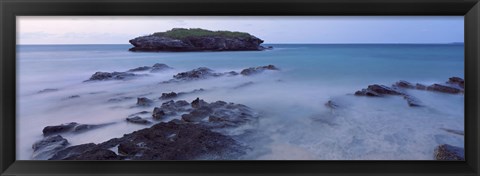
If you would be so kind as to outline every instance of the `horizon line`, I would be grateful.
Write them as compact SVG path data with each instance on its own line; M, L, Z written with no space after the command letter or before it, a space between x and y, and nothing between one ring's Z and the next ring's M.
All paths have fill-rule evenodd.
M279 44L328 44L332 45L337 44L464 44L464 42L452 42L426 43L407 43L409 42L401 43L395 43L391 42L393 43L264 43L260 45L267 45L274 44L272 45ZM120 43L70 43L64 44L60 43L44 44L38 44L34 43L32 44L15 44L18 45L130 45L132 44Z

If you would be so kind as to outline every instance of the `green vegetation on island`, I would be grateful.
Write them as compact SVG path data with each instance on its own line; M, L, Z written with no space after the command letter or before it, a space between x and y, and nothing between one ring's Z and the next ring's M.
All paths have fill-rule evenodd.
M190 29L182 28L174 28L165 32L157 32L151 35L156 36L163 37L167 37L175 39L184 39L188 37L202 37L219 36L227 38L243 38L250 37L252 36L248 33L242 32L222 31L212 31L199 28L188 28Z

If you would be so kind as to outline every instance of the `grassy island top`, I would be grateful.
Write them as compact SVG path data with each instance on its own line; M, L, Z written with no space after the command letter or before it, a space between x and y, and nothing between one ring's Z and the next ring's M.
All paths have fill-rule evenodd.
M175 39L183 39L189 37L198 37L215 36L219 36L229 38L239 38L250 37L252 36L248 33L242 32L220 31L213 31L197 28L188 28L190 29L182 28L174 28L165 32L157 32L151 35L155 36L166 37L167 37Z

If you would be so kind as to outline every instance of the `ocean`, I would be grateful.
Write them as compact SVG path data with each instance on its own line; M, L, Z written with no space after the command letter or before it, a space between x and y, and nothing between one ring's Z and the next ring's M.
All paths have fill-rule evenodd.
M442 143L463 147L465 137L447 132L443 129L464 130L464 94L449 94L411 89L405 91L420 100L425 106L411 108L401 96L389 96L377 98L354 96L355 92L373 84L391 85L400 80L423 84L444 83L452 76L464 78L464 46L460 44L264 44L275 48L273 50L225 52L129 52L130 45L17 45L17 146L16 155L18 160L32 160L32 144L43 138L42 129L46 126L72 122L87 124L114 123L108 126L80 133L62 135L73 145L88 143L100 143L146 127L138 124L127 123L125 119L128 115L143 111L152 111L154 107L135 107L137 97L156 99L166 92L187 92L201 88L207 91L184 95L180 98L190 102L198 97L208 102L220 100L247 105L260 114L258 126L260 140L241 140L251 148L241 159L268 160L432 160L434 148ZM201 67L207 67L217 72L238 71L251 67L271 65L278 67L280 71L268 71L249 77L243 76L221 77L178 84L158 84L171 78L175 74ZM130 80L121 80L86 82L96 71L108 72L123 71L143 66L151 66L156 63L166 64L174 69L156 73ZM330 100L337 102L340 106L333 110L324 105ZM135 97L121 102L108 102L110 98ZM46 89L59 89L51 92L38 93ZM229 133L243 133L241 129ZM239 88L249 82L254 84ZM160 100L154 106L160 106ZM68 98L75 95L79 97Z

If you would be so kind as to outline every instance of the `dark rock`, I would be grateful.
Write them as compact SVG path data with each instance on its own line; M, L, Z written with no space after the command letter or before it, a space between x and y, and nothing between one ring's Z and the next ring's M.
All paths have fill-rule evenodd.
M128 115L128 117L133 117L139 115L145 114L149 114L151 112L147 111L140 111L142 112L138 112L133 114Z
M96 125L88 124L80 124L76 126L73 128L73 132L82 132L95 129L106 126L113 124L115 123L105 123L103 124L94 124Z
M48 126L43 129L43 135L46 136L61 133L71 131L79 124L75 122L70 122L72 123L68 123L54 126Z
M97 72L91 76L87 81L92 81L109 80L123 80L130 79L138 75L132 73L122 72L110 72L112 73L106 72Z
M244 154L244 148L240 145L232 138L213 131L201 125L180 122L176 123L172 121L167 123L163 122L144 129L127 134L120 138L115 138L90 148L91 144L84 147L87 151L80 154L72 155L64 159L79 160L121 160L125 159L132 160L192 160L201 158L207 156L217 159L232 159ZM126 156L119 156L108 149L118 145L118 152Z
M139 124L150 124L151 122L138 116L134 116L136 117L132 117L126 118L127 122L129 122Z
M166 114L164 110L160 108L156 107L155 107L153 111L152 116L153 118L159 120L157 119L161 119L166 116Z
M415 87L416 89L421 90L426 90L427 88L428 87L422 84L417 83Z
M436 160L465 160L465 153L464 149L459 147L453 146L447 144L443 144L438 146L437 146L434 151L434 156Z
M427 90L440 92L445 93L447 93L456 94L461 92L462 91L458 88L453 87L444 85L437 84L433 84L433 85L427 87Z
M62 133L69 132L82 132L102 127L113 124L113 123L98 124L94 125L88 124L79 124L75 122L70 122L72 123L68 123L54 126L48 126L43 129L43 135L46 136Z
M247 76L255 74L260 73L266 70L279 70L278 68L273 65L266 65L268 66L252 67L248 68L241 71L240 74Z
M146 36L138 37L129 41L134 47L129 49L131 51L172 51L176 52L193 51L235 51L254 50L256 51L265 49L259 44L263 43L263 40L249 34L236 37L230 37L226 35L216 34L212 31L206 31L212 33L212 35L201 36L197 35L188 36L181 38L173 38L167 35L161 35L158 33ZM166 32L170 32L168 33L176 32L180 30L188 31L193 29L179 29L175 28ZM220 32L224 33L225 31Z
M207 77L220 76L218 73L213 73L213 70L210 69L205 67L199 67L199 68L191 70L191 71L184 72L178 73L179 74L172 76L175 78L173 79L182 80L195 80L209 78Z
M198 122L204 119L212 113L213 111L210 107L206 106L202 106L202 107L197 108L192 111L191 112L187 114L183 114L181 119L187 122Z
M126 72L133 72L146 71L151 69L151 67L147 66L141 66L143 67L139 67L132 69L131 69Z
M201 99L199 99L198 97L193 101L191 102L191 106L194 108L198 108L203 106L208 105L208 103Z
M415 86L409 82L403 80L399 80L401 81L395 83L394 86L402 88L407 88L411 89L415 88Z
M422 102L418 99L410 95L405 95L407 94L403 95L403 97L407 102L409 106L414 107L419 107L424 106Z
M450 80L445 83L449 84L456 85L463 89L465 88L465 84L464 86L465 82L464 79L457 77L452 77L448 79Z
M153 65L151 72L158 72L170 69L172 69L172 68L165 64L157 63Z
M335 101L329 100L326 104L325 102L325 106L331 109L336 109L340 106L334 102Z
M182 107L190 105L191 104L184 100L178 100L180 101L176 101L175 104L177 107Z
M355 95L360 96L373 96L392 95L402 95L403 93L399 91L389 87L383 85L379 85L375 84L373 85L369 85L367 89L363 89L360 91L355 92Z
M54 136L50 136L45 138L40 141L37 142L32 145L33 153L32 158L35 159L39 159L43 160L47 159L51 157L58 151L63 149L69 144L67 140L61 136L60 135L56 135Z
M60 89L56 89L46 88L48 89L44 89L37 92L38 93L46 93L58 91Z
M238 75L240 74L234 71L229 71L231 72L226 72L225 75L234 76Z
M89 144L85 144L68 147L64 149L59 151L48 160L62 160L67 158L71 158L81 154L85 152L86 151L93 149L96 145L93 143L87 143Z
M137 98L137 103L135 103L139 106L150 106L153 102L154 101L145 97L139 97L141 98Z
M177 97L177 93L173 92L169 92L171 93L162 93L162 96L159 98L164 100L168 99L172 99Z

